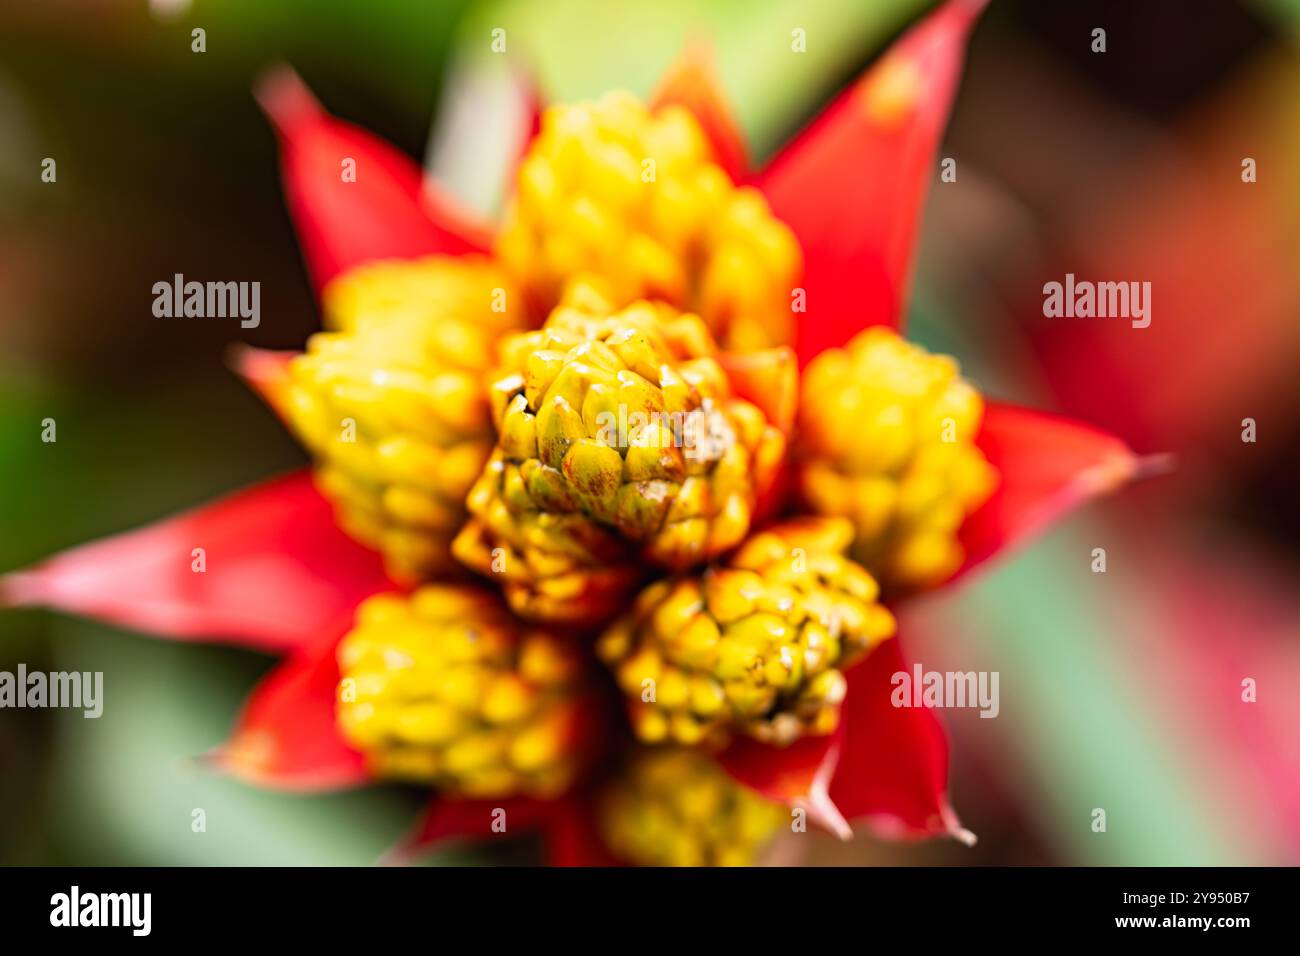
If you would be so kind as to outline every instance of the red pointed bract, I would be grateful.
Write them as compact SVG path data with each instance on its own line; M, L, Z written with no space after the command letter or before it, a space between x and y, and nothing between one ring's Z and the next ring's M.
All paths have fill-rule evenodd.
M944 731L932 711L925 708L896 708L891 704L892 676L905 668L897 640L886 641L864 661L847 670L849 689L836 735L806 738L782 749L743 739L737 740L720 756L720 762L737 780L773 800L805 807L813 821L845 839L850 833L848 821L865 824L880 835L892 837L949 834L970 843L974 838L959 825L947 799L947 744Z
M266 350L237 343L228 349L228 364L243 381L279 416L284 420L291 379L289 366L293 359L303 353L293 350Z
M962 828L948 800L948 745L945 731L932 708L894 706L894 674L910 672L897 638L884 642L866 660L847 670L848 690L841 721L844 732L836 770L829 788L830 799L848 820L867 822L878 835L889 837L916 837L946 834L972 845L975 836Z
M899 326L926 189L936 172L935 157L958 82L967 36L986 0L950 0L908 33L773 159L757 180L777 216L793 228L804 251L807 312L800 316L796 346L802 366L826 348L843 345L859 331L873 325Z
M1168 461L1160 457L1140 458L1118 437L1064 417L1008 404L987 402L977 444L999 473L999 485L989 500L965 520L959 536L967 554L959 575L1004 549L1030 538L1072 509L1094 497L1116 490L1131 480L1164 467Z
M715 162L737 183L744 182L749 176L745 142L716 74L712 53L706 44L695 42L688 45L662 78L650 102L651 109L658 109L668 105L679 105L691 112L699 123L713 150Z
M198 508L145 527L74 548L35 567L0 578L0 605L37 605L102 620L121 627L183 640L215 639L276 653L314 646L339 635L350 622L356 605L368 595L390 588L378 556L347 537L335 524L330 508L305 471L274 479Z
M426 182L417 164L394 147L362 129L328 115L293 71L283 68L271 72L258 86L257 97L279 135L285 196L317 293L332 277L370 260L485 251L491 241L481 225L455 206L434 184Z
M842 733L827 736L803 738L786 747L777 747L745 737L736 738L719 756L719 762L735 780L773 801L803 807L815 823L842 838L851 836L850 826L829 799L827 788L837 762Z
M321 650L298 654L276 667L256 686L229 741L205 757L205 763L250 784L268 788L299 791L322 791L362 785L370 781L362 754L348 745L339 734L335 715L339 681L339 673L332 642Z

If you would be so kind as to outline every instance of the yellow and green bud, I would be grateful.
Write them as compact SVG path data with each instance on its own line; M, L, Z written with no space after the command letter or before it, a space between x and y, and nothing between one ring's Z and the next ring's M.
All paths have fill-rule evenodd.
M803 736L829 734L836 728L847 687L842 670L895 632L894 618L878 601L878 587L868 572L843 555L853 531L842 519L806 518L781 524L751 537L725 565L712 567L701 575L655 582L638 596L630 612L611 626L599 639L596 653L611 666L627 701L634 732L643 742L722 747L737 733L782 747Z
M497 253L525 291L538 314L545 314L560 301L571 281L595 277L604 283L619 307L643 298L660 300L702 316L722 345L743 352L792 342L791 298L802 267L801 253L791 230L774 217L757 189L736 186L715 162L706 138L692 114L678 105L651 111L631 94L613 91L595 103L554 105L543 114L541 131L520 165L516 193L497 244Z
M638 557L671 570L684 570L736 546L748 531L758 497L774 479L785 450L785 437L754 405L733 396L708 331L697 317L640 301L611 316L594 299L583 306L560 305L542 330L508 337L502 345L503 371L490 393L499 446L466 502L473 517L454 546L459 559L483 573L501 573L511 605L519 614L551 620L599 622L638 578L629 564Z
M598 802L598 822L603 839L616 857L630 864L657 866L753 866L762 850L791 818L786 808L763 798L732 780L710 757L696 751L674 749L642 750L635 753Z
M335 330L313 335L305 352L290 363L290 381L282 408L291 427L316 460L318 487L334 503L341 526L357 539L383 553L390 572L401 581L419 581L455 568L449 545L464 519L464 498L491 452L495 440L484 383L500 335L523 328L523 307L512 308L504 275L483 260L432 257L419 260L379 262L358 267L330 283L323 296L327 326Z
M844 348L827 350L810 363L803 378L797 444L798 489L805 505L817 513L849 516L856 529L852 555L872 572L891 596L940 584L958 569L965 556L958 534L965 519L990 497L998 482L997 472L975 444L983 416L983 397L961 377L955 359L930 353L879 326L862 332Z
M353 630L341 642L337 651L340 674L338 721L344 737L364 754L376 777L429 783L444 791L468 797L554 796L566 789L589 758L595 728L587 713L591 701L581 649L546 632L520 625L493 593L467 585L426 585L410 595L388 594L371 597L359 607Z

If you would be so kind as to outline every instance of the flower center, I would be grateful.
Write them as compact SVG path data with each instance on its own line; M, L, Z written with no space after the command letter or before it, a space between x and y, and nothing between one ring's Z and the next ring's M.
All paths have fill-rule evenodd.
M519 613L549 618L564 598L575 598L601 567L638 555L664 567L685 569L737 545L748 530L758 490L771 480L786 440L755 406L733 397L708 332L697 317L640 302L610 316L607 309L595 314L561 305L542 330L512 337L503 344L504 369L491 394L500 435L499 448L467 500L474 519L456 542L456 555L472 568L504 574L512 604ZM492 566L491 554L504 548L504 567ZM550 592L555 601L535 601L538 592Z

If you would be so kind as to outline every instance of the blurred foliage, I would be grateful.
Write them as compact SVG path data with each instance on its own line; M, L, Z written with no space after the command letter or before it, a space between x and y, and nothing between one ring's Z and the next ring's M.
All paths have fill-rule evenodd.
M523 58L536 72L546 97L555 101L595 97L611 88L624 87L645 96L651 92L659 78L688 42L703 42L713 50L720 77L747 137L760 157L810 117L810 105L846 83L860 68L867 57L929 4L923 0L876 0L866 5L834 0L808 0L797 4L776 0L662 0L652 4L603 2L599 0L498 0L477 6L459 29L460 50L470 55L487 56L492 29L500 27L523 42ZM797 28L804 31L807 52L792 53L792 35Z

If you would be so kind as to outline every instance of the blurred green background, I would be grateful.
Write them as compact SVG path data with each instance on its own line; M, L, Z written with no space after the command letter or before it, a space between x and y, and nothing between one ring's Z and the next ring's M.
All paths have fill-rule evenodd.
M913 299L912 337L955 354L988 393L1076 413L1121 432L1142 451L1175 451L1179 473L1090 508L957 593L925 601L902 618L910 653L934 668L999 670L1004 704L998 720L952 714L954 802L980 845L809 841L812 862L1174 864L1300 862L1300 507L1297 503L1300 330L1300 188L1293 178L1300 135L1299 3L1177 2L1062 4L996 0L977 29L944 154L959 158L959 181L932 190ZM487 160L505 67L487 53L492 28L506 28L513 62L532 65L548 98L592 96L614 85L645 93L688 38L707 37L756 156L765 157L932 4L913 0L734 0L442 2L56 0L0 6L0 571L23 566L65 546L147 522L303 461L292 440L222 364L228 342L297 348L318 320L280 192L273 139L248 90L259 71L289 61L330 109L428 160L467 201L491 208L502 171ZM0 668L104 670L105 714L0 710L0 863L369 864L409 825L422 797L399 787L312 798L261 793L206 773L189 760L220 742L267 658L229 649L169 644L38 611L0 613ZM1047 327L1038 310L1044 278L1087 269L1155 281L1157 318L1145 338L1077 325ZM158 322L150 313L152 283L176 273L261 281L263 324ZM441 855L442 862L526 861L522 848ZM1240 183L1242 156L1258 158L1260 182ZM1260 680L1260 702L1240 703L1242 677ZM1242 445L1239 421L1258 418L1260 442ZM1092 547L1109 552L1108 574L1089 573ZM792 28L807 30L808 53L788 54ZM1089 52L1092 27L1108 29L1107 54ZM40 183L40 161L57 158L58 184ZM1108 833L1091 832L1091 808L1107 808ZM39 441L45 417L58 420L57 444ZM206 29L207 53L190 52L192 28ZM190 832L192 809L206 810L207 833Z

